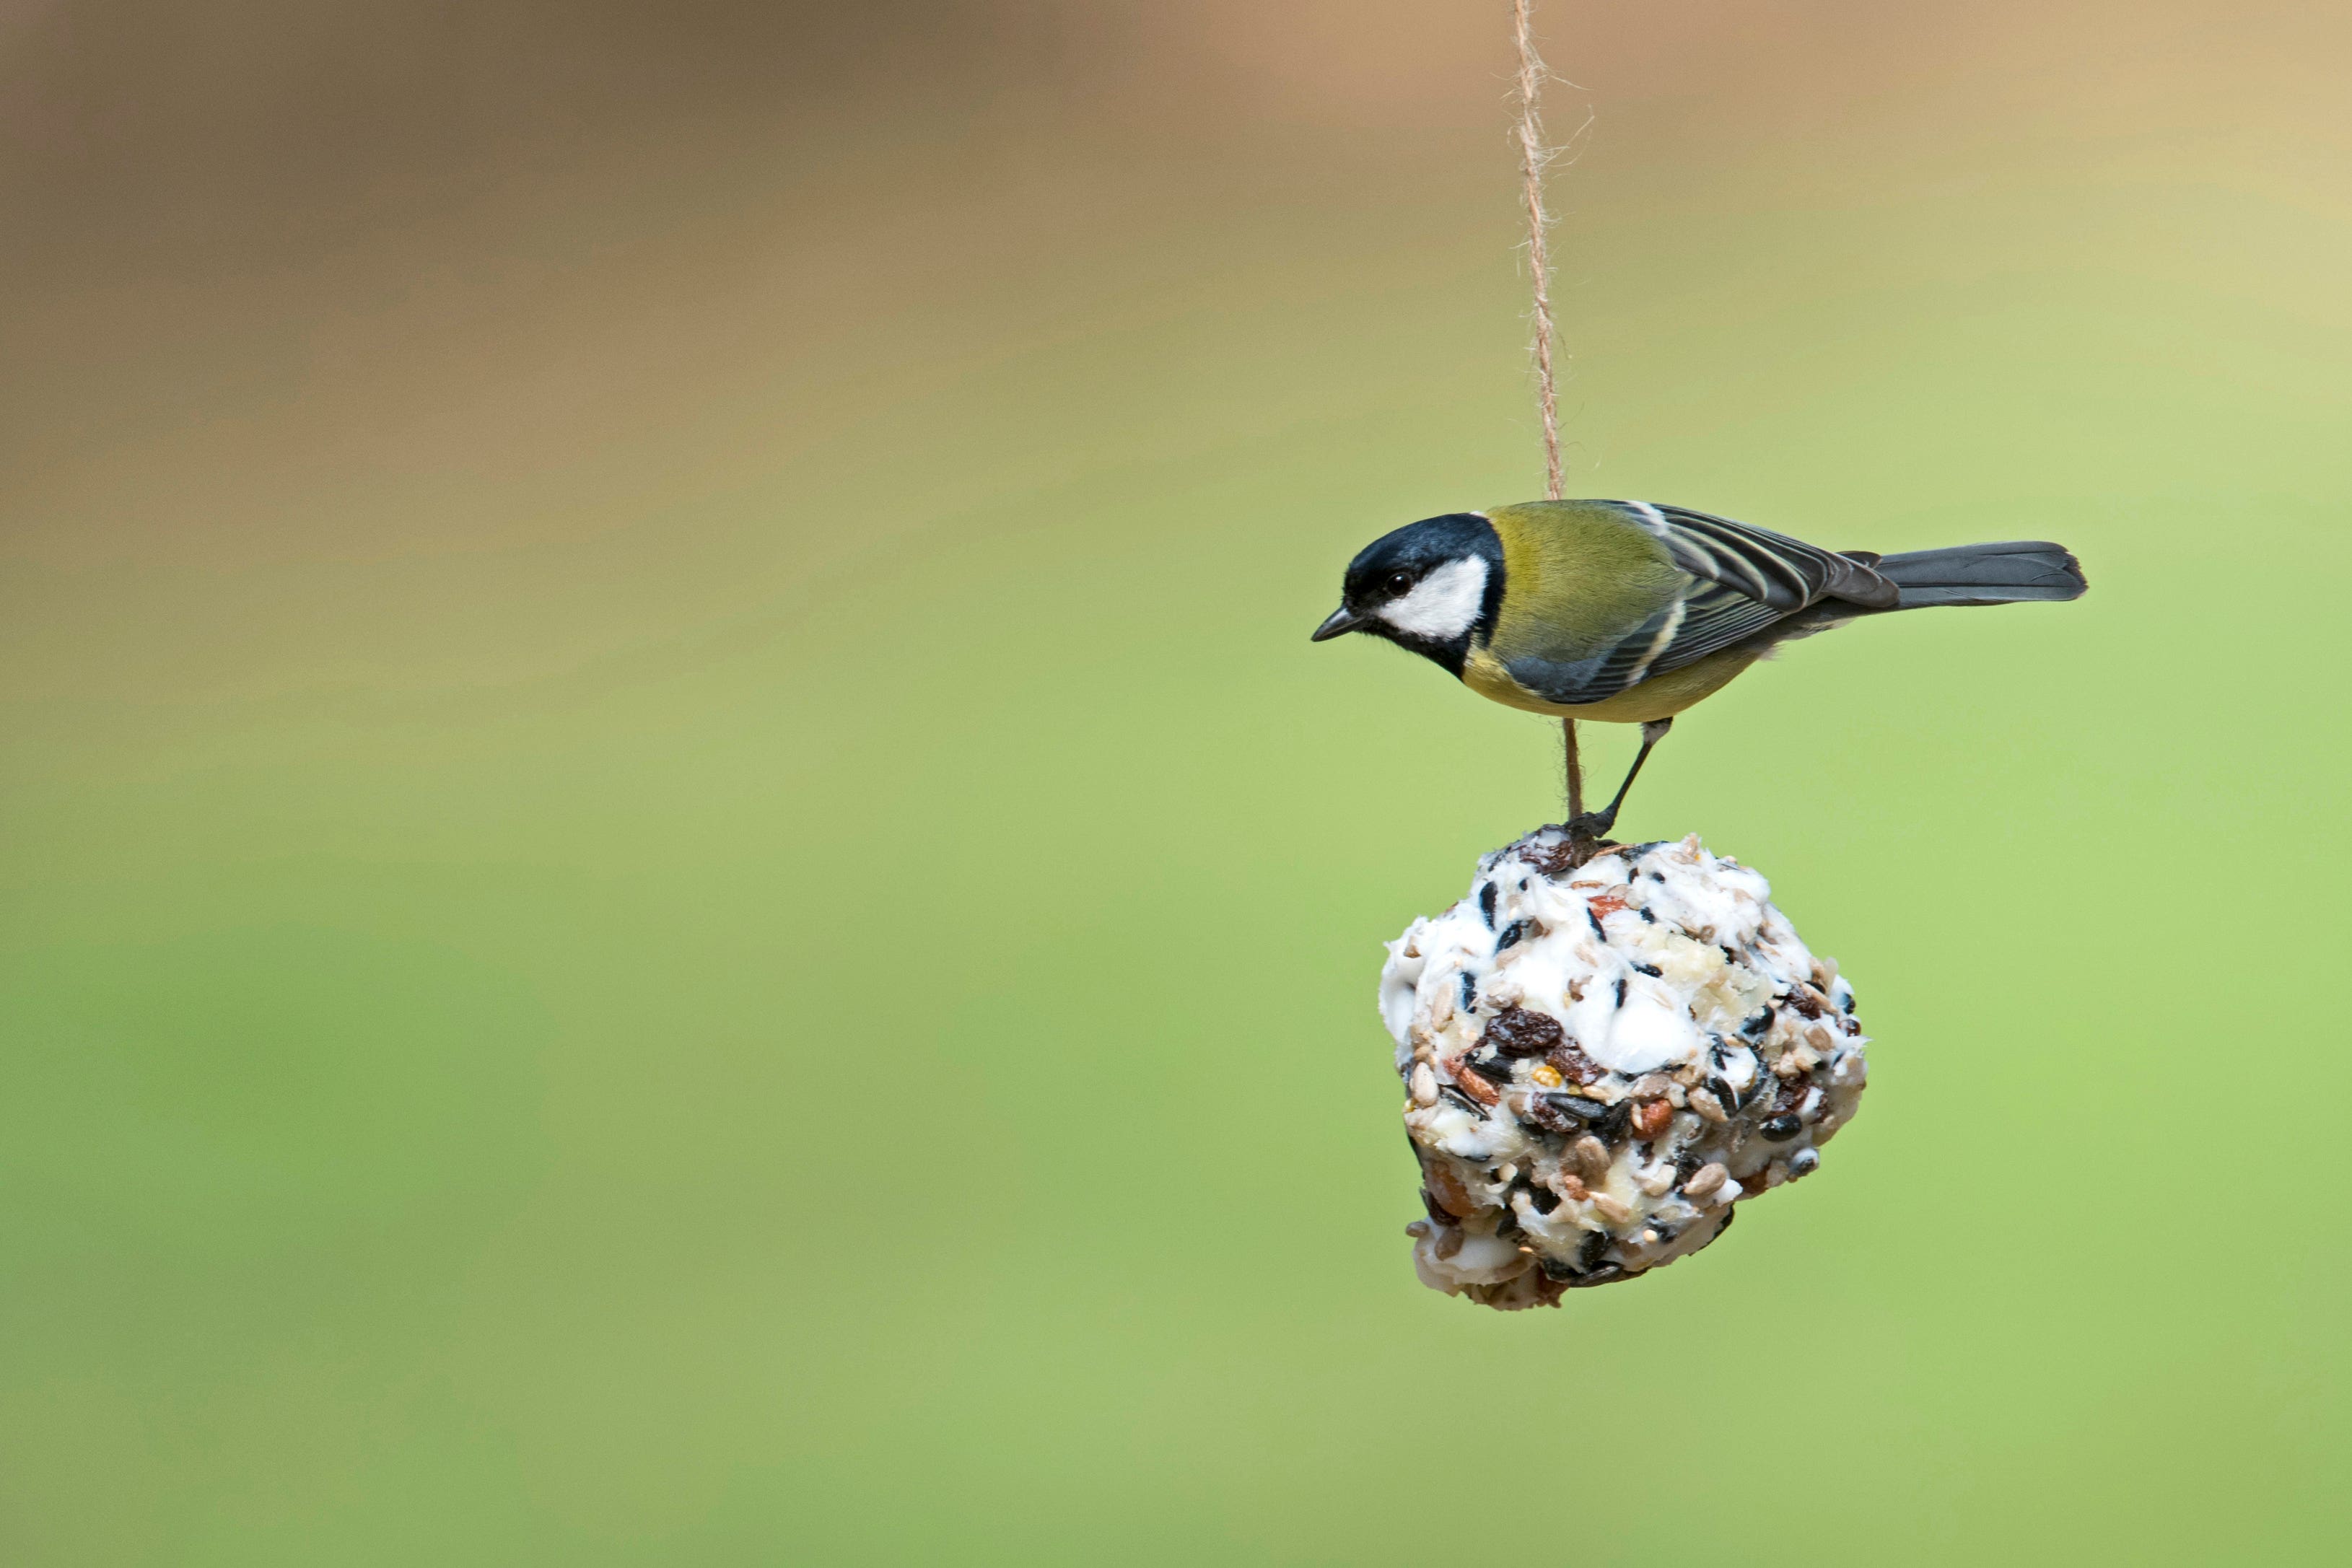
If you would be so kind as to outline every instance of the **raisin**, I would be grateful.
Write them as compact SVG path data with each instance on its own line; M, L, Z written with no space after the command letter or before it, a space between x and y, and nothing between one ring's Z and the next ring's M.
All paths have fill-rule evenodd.
M1571 1041L1563 1040L1547 1052L1546 1059L1565 1079L1581 1085L1592 1083L1603 1075L1603 1070L1587 1056Z
M1559 1021L1546 1014L1516 1006L1507 1008L1489 1021L1478 1042L1478 1049L1489 1050L1507 1057L1534 1057L1543 1055L1563 1043L1563 1032Z

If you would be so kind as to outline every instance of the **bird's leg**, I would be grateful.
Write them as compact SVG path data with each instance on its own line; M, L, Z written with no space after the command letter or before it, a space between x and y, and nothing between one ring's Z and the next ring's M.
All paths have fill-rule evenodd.
M1575 718L1562 718L1564 789L1569 821L1583 815L1583 773L1580 752L1580 739Z
M1629 771L1611 802L1601 810L1573 817L1567 825L1571 840L1598 840L1607 835L1613 828L1618 812L1631 787L1654 747L1670 730L1673 721L1671 717L1643 724L1643 744Z

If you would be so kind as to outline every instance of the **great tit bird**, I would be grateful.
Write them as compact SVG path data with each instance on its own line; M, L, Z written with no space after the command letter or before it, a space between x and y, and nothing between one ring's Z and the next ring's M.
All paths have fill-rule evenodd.
M1776 645L1869 615L1935 606L2071 601L2087 587L2074 556L2054 542L1986 543L1895 554L1829 550L1750 525L1679 507L1615 500L1556 500L1429 517L1391 532L1362 549L1346 570L1341 605L1312 632L1317 643L1358 631L1386 639L1437 663L1481 695L1516 708L1566 718L1642 724L1643 744L1611 804L1570 824L1578 836L1605 836L1646 758L1680 712L1715 693Z

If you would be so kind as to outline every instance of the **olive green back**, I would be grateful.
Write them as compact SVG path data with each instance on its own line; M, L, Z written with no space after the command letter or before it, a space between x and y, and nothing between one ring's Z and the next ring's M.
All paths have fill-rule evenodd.
M1491 507L1486 514L1503 541L1507 578L1506 593L1489 644L1506 660L1531 656L1561 665L1590 658L1612 648L1689 585L1690 579L1675 566L1663 542L1607 502L1562 499Z

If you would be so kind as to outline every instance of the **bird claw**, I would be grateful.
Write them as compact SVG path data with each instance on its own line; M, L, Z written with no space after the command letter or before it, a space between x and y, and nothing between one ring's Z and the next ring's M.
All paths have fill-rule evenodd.
M1616 813L1612 809L1600 811L1587 812L1570 819L1565 825L1568 835L1573 841L1596 842L1605 838L1613 828Z

